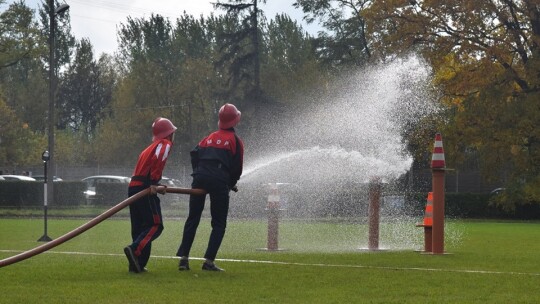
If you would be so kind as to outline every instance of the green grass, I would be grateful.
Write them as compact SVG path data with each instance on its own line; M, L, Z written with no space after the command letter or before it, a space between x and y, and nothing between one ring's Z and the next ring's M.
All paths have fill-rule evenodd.
M128 273L122 249L129 241L129 220L115 216L81 235L43 254L0 269L1 303L434 303L537 303L540 298L540 264L538 260L540 249L540 223L518 222L491 222L453 221L448 223L446 230L448 235L459 232L459 237L447 242L445 255L426 255L413 251L421 247L421 229L416 228L415 248L374 252L358 250L365 242L367 229L363 225L350 223L284 221L280 226L280 246L288 250L277 252L258 250L266 246L266 221L231 220L218 258L231 260L219 261L218 265L226 269L225 273L208 273L200 270L201 260L195 259L191 261L192 271L179 273L174 255L179 244L183 220L166 220L164 234L153 243L153 255L148 266L150 272L138 275ZM43 233L43 219L0 219L0 259L17 253L3 250L27 250L42 244L36 241ZM49 236L55 238L83 224L86 220L69 220L49 219ZM209 220L204 220L201 224L192 252L193 257L202 257L208 240ZM96 253L101 255L74 255L60 252ZM392 225L387 223L381 225L381 235ZM270 261L283 263L256 263L251 261Z

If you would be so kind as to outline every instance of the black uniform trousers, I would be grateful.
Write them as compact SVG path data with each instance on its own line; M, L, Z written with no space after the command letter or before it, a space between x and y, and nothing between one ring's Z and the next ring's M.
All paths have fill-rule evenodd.
M163 223L160 204L160 198L156 195L149 195L143 197L129 205L131 224L131 233L133 242L130 246L137 257L141 268L143 268L147 265L151 252L151 245L154 240L160 236L164 228ZM147 188L148 187L129 187L128 194L130 197Z
M200 174L196 174L193 179L192 188L201 188L207 191L210 196L210 203L211 223L212 229L204 259L215 260L224 236L227 223L227 219L229 207L229 187L227 183L213 177ZM191 195L189 205L189 214L184 226L183 237L179 248L177 252L177 256L189 256L196 232L200 222L201 217L205 204L206 195Z

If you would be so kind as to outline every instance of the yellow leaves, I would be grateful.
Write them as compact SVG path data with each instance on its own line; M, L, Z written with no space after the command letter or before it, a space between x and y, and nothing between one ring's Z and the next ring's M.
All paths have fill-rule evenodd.
M434 77L434 81L436 84L440 83L444 83L453 80L461 69L458 63L456 62L454 54L447 54L446 56L442 57L438 63L440 67L436 71Z
M445 105L452 107L450 108L454 108L459 112L461 112L465 110L465 108L464 104L465 98L464 98L460 96L443 96L441 99L441 103Z
M520 153L522 149L521 146L517 145L511 145L510 149L510 153L514 156L520 155L518 154Z
M538 177L534 178L524 185L523 189L524 195L526 201L534 202L538 202L540 199L540 176L536 176Z

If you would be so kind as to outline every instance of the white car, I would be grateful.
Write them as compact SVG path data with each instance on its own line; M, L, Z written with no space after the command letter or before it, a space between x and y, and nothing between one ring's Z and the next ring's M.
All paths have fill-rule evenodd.
M45 177L42 175L33 175L32 177L38 181L44 181ZM54 176L53 179L54 182L61 181L62 181L64 180L56 176Z
M33 178L28 176L22 175L0 175L1 179L1 180L12 181L35 181L37 180Z
M180 185L180 181L176 179L166 177L162 177L159 183L159 184L164 185L168 187L177 187Z
M81 180L86 183L86 190L83 192L88 203L92 202L99 198L96 192L96 185L99 183L123 183L127 184L131 181L130 177L123 176L109 175L99 175L95 176L89 176Z

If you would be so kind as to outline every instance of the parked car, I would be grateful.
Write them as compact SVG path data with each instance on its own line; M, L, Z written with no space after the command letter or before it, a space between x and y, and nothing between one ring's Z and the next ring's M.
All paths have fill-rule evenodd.
M33 178L28 176L22 175L0 175L1 178L2 176L2 180L11 181L35 181L37 180Z
M44 181L45 178L44 175L33 175L32 177L38 181ZM64 180L56 176L54 176L53 179L54 182L61 181L62 181Z
M126 176L106 175L99 175L95 176L86 177L81 180L86 183L86 190L83 192L87 202L87 204L91 204L95 202L101 202L105 194L96 192L96 188L97 184L102 183L119 183L126 184L126 188L125 192L127 196L127 184L130 182L131 178Z
M166 177L162 177L162 178L159 183L160 184L164 185L168 187L177 187L181 184L180 183L178 180Z
M503 193L506 189L507 188L503 188L501 187L502 188L497 188L491 191L490 194L491 195L498 195Z

